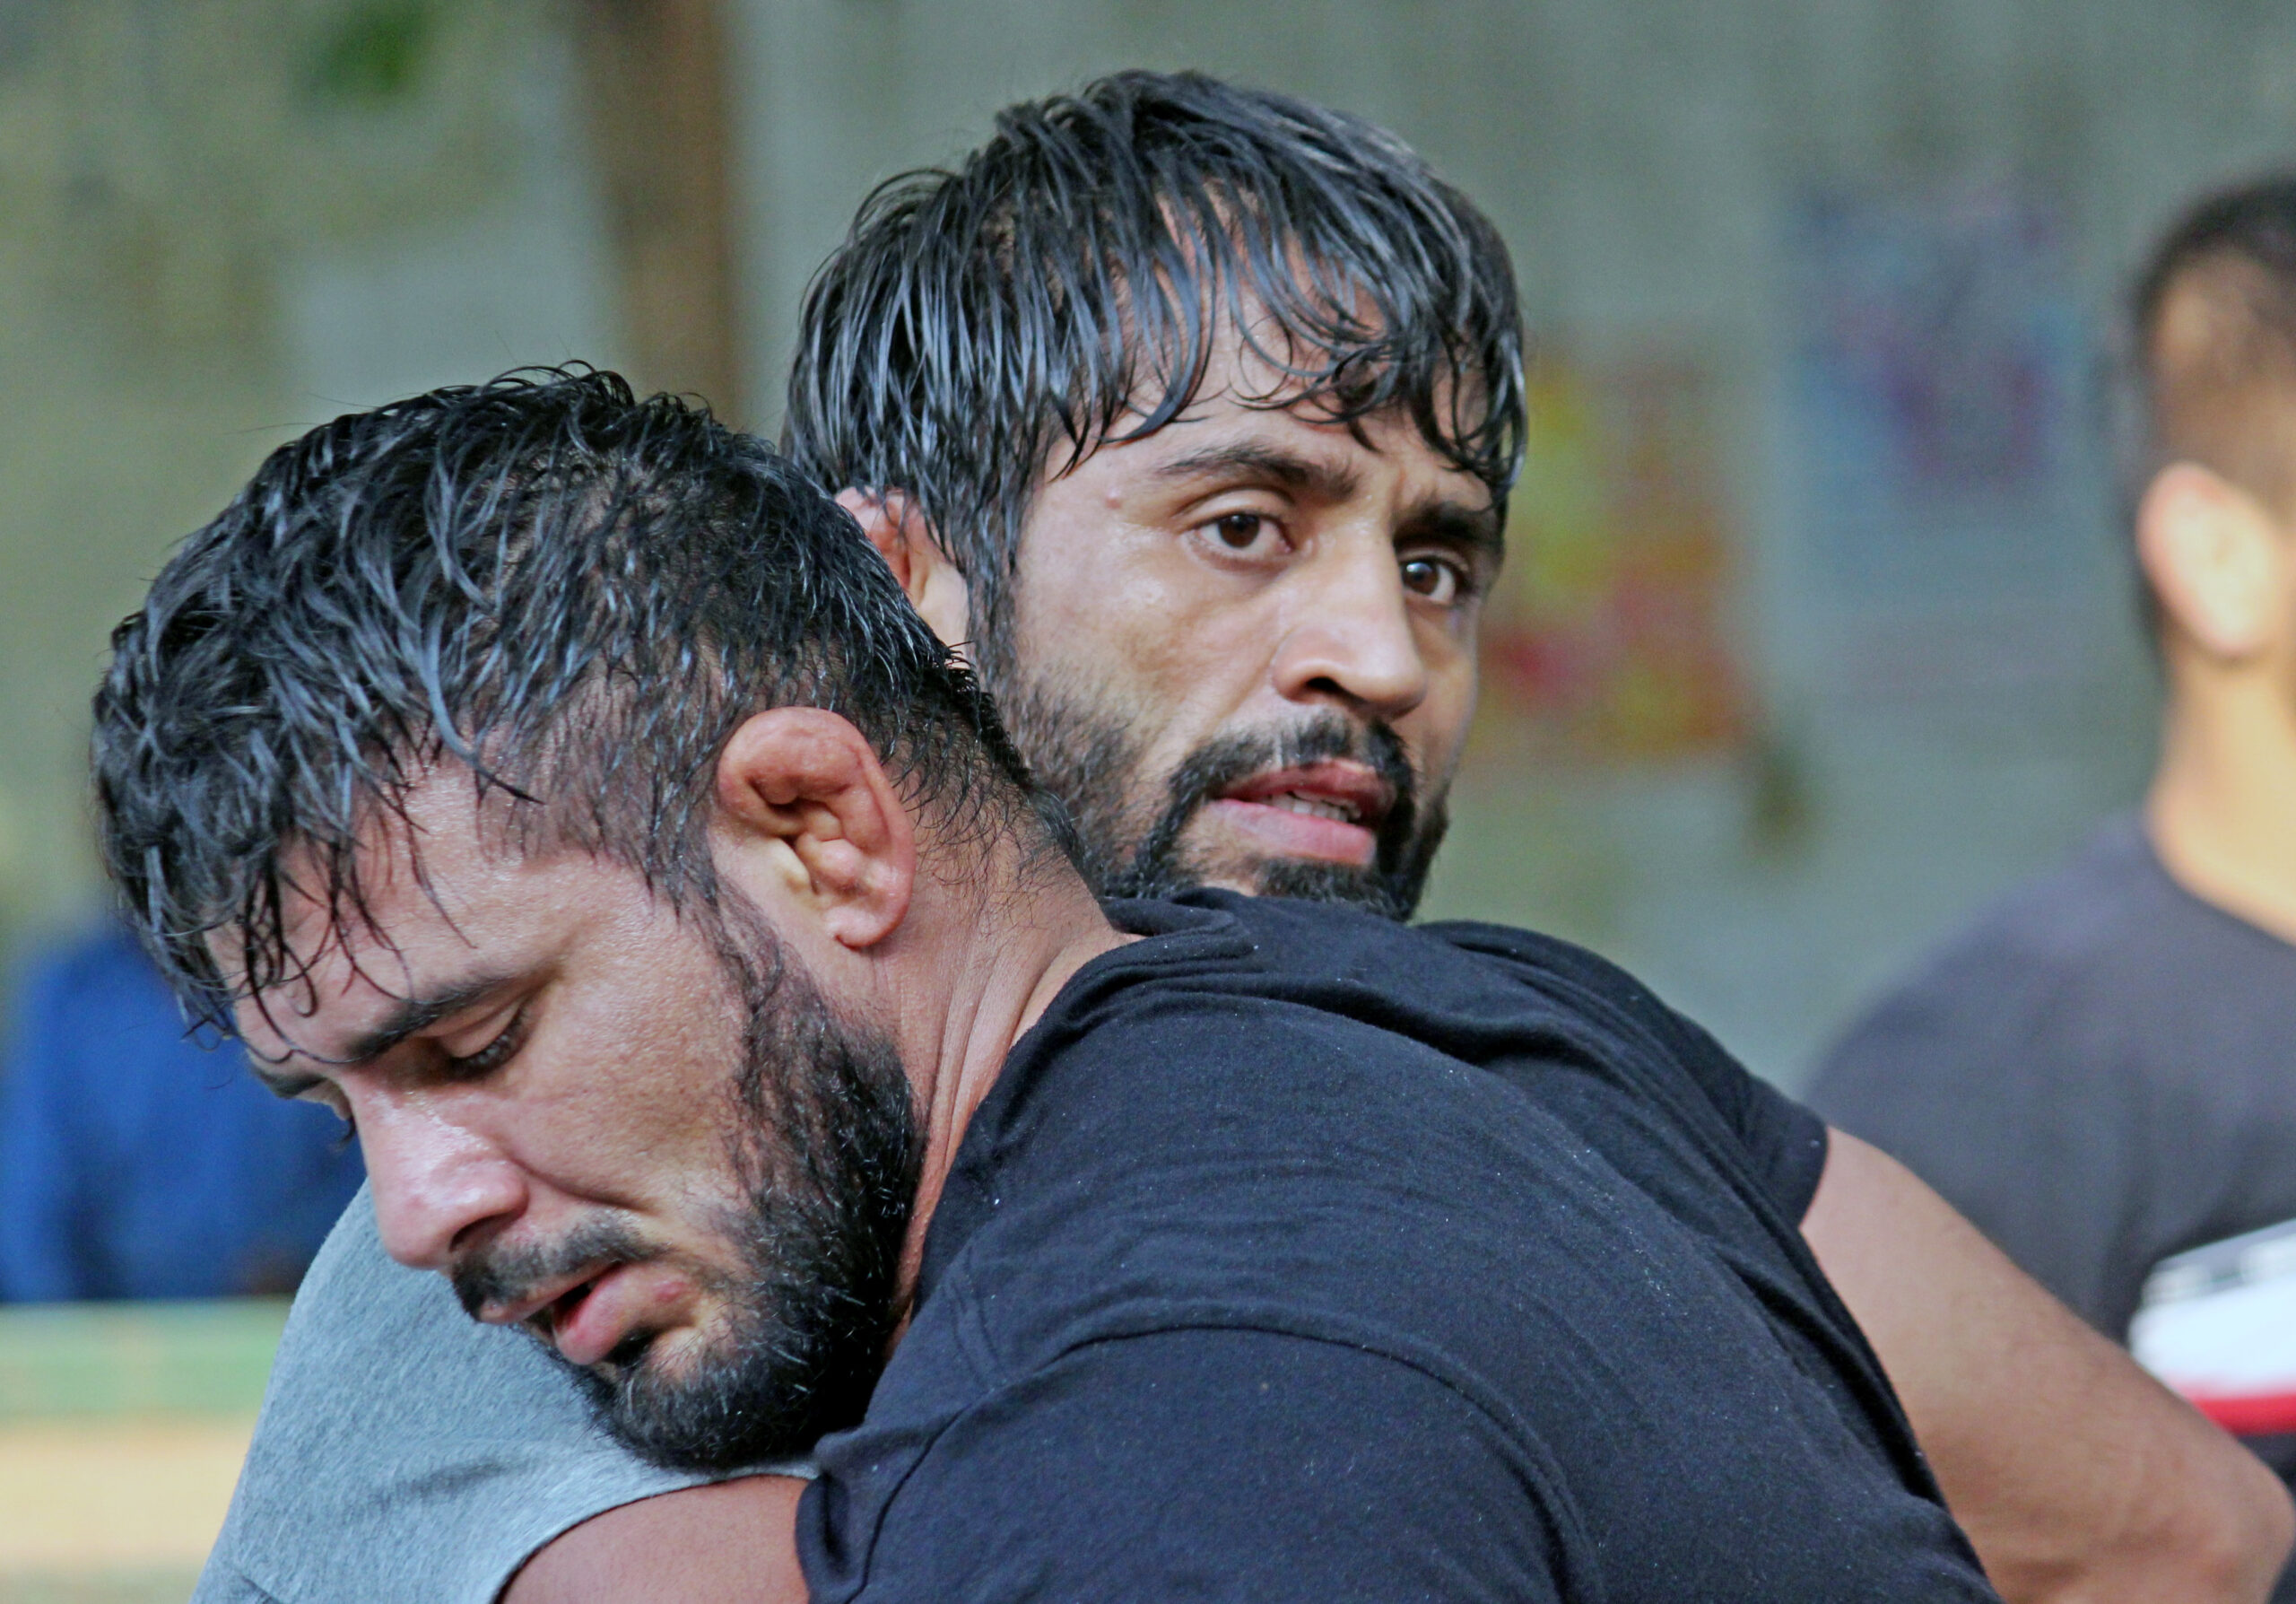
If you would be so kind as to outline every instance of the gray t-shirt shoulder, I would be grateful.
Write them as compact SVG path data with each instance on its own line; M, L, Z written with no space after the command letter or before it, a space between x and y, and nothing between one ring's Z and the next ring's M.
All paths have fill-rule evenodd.
M1832 1124L1892 1152L1949 1199L2030 1273L2109 1337L2124 1338L2147 1274L2163 1257L2296 1216L2296 947L2189 894L2164 870L2134 816L2111 821L2060 871L2018 891L1954 940L1855 1026L1821 1067L1805 1101Z
M193 1604L487 1604L535 1550L578 1522L631 1501L711 1478L661 1470L636 1460L596 1425L586 1399L530 1338L469 1321L442 1276L403 1268L384 1254L363 1189L336 1226L305 1278L285 1329L248 1460Z

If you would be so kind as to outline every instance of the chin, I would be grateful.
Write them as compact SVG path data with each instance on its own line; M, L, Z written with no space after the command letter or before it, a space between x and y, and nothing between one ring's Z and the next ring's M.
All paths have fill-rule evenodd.
M1161 898L1196 888L1221 889L1248 895L1274 897L1347 906L1398 921L1411 918L1424 878L1423 871L1399 875L1384 871L1375 865L1358 865L1306 858L1274 858L1242 853L1217 854L1198 850L1182 853L1152 874L1135 876L1109 889L1108 894Z
M1374 869L1307 860L1286 860L1267 865L1252 888L1254 894L1348 906L1394 920L1406 920L1415 910L1416 892L1405 889Z

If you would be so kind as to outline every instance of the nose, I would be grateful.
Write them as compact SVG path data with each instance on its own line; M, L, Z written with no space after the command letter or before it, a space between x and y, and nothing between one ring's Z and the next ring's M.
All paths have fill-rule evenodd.
M487 1138L425 1109L371 1105L356 1109L379 1234L390 1257L412 1268L443 1271L450 1268L454 1249L465 1234L491 1220L515 1218L526 1204L526 1186L519 1168Z
M1387 719L1397 719L1418 706L1429 693L1430 671L1416 635L1393 546L1382 530L1378 536L1336 542L1305 566L1296 612L1279 645L1273 668L1279 693L1294 702L1334 702Z

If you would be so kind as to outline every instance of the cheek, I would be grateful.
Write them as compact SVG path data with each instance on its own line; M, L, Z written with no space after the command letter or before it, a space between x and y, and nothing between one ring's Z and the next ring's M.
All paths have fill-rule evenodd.
M1028 677L1090 704L1164 755L1178 758L1217 728L1265 681L1276 630L1266 597L1232 594L1235 590L1171 547L1170 537L1158 534L1156 542L1110 541L1100 561L1031 572L1016 599L1014 647Z
M1397 722L1398 732L1423 765L1430 781L1446 781L1461 757L1478 697L1479 678L1471 631L1464 640L1446 634L1440 641L1425 642L1423 649L1429 672L1428 693L1420 704Z
M1065 562L1038 562L1026 572L1016 596L1015 620L1022 643L1037 662L1064 661L1093 666L1096 678L1140 680L1157 672L1170 638L1196 609L1184 575L1173 572L1136 536L1093 542L1089 555L1079 551Z
M548 1090L526 1124L534 1164L561 1177L575 1190L608 1194L617 1203L634 1206L674 1193L718 1190L725 1172L730 1087L742 1049L739 1016L722 989L704 994L682 987L644 994L628 989L568 1007L550 1028L563 1046Z

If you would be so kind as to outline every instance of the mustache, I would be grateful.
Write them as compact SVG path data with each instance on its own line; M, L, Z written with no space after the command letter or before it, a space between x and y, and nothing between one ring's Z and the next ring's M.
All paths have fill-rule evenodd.
M587 1219L553 1242L482 1246L465 1254L449 1271L450 1283L465 1312L474 1319L489 1305L501 1306L526 1300L540 1286L586 1271L596 1272L661 1258L664 1250L648 1242L626 1221L610 1216Z

